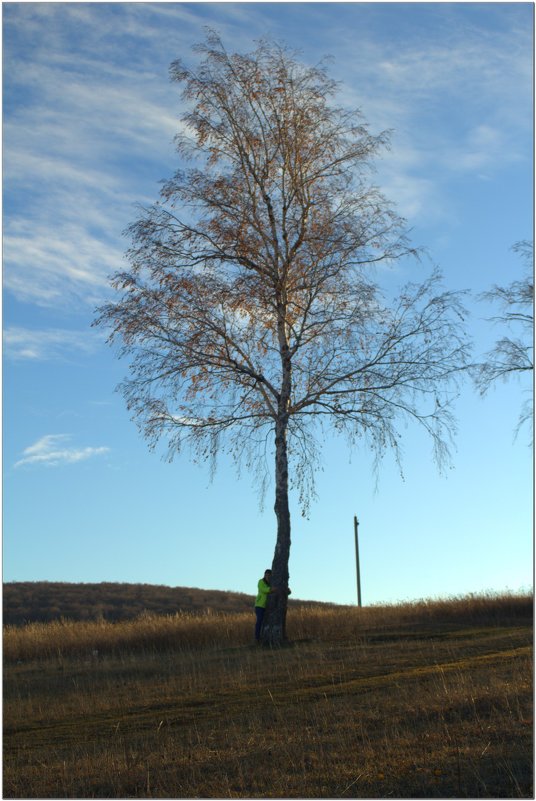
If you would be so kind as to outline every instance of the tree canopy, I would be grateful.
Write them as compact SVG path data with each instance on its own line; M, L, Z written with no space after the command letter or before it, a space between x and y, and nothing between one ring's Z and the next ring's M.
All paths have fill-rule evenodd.
M502 335L477 366L475 373L476 384L481 394L485 396L496 382L533 374L534 295L533 260L533 243L523 240L514 245L514 251L519 254L523 262L525 273L523 277L505 286L496 285L481 295L481 299L495 306L501 312L491 317L491 321L502 329ZM531 422L533 412L532 379L528 392L529 396L522 405L516 431L524 424Z
M113 285L120 299L101 308L99 320L132 358L129 377L121 386L130 410L152 446L162 439L168 442L170 459L188 442L199 459L214 459L221 448L255 470L262 486L269 458L275 457L275 508L278 526L273 581L287 587L290 540L289 485L297 487L304 510L314 490L313 480L324 427L332 427L353 442L362 438L379 460L388 448L399 454L401 429L410 420L419 423L430 435L439 464L448 457L449 438L455 427L451 409L458 377L468 361L461 294L443 290L436 271L388 296L383 295L378 279L383 267L418 254L409 244L405 223L371 180L373 162L390 140L387 131L372 135L360 112L336 105L337 87L322 64L312 67L299 63L295 54L273 43L261 42L252 54L229 54L215 33L196 49L203 59L196 71L177 61L171 65L171 79L183 86L184 113L176 142L182 166L162 187L160 202L143 211L130 228L129 269L115 276Z

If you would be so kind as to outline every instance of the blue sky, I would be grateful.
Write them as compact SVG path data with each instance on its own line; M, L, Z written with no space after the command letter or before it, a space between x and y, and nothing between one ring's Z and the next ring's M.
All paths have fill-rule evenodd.
M469 290L475 356L489 348L500 332L484 321L493 311L474 299L480 291L521 278L523 265L511 248L517 241L533 237L532 100L533 5L528 3L155 3L3 3L4 106L3 435L3 581L137 582L254 592L257 579L271 562L275 541L275 519L269 490L263 511L250 475L239 476L223 457L212 483L208 466L194 466L185 454L170 465L146 448L115 389L128 368L104 342L104 332L90 328L97 307L110 297L108 276L124 265L125 227L137 217L136 205L156 201L160 185L179 165L172 141L182 109L178 88L168 82L168 64L178 57L196 63L190 47L203 39L206 24L219 32L228 50L251 50L257 38L269 36L299 49L307 64L331 54L330 74L341 82L339 102L361 109L374 132L392 129L392 147L377 164L376 182L412 228L412 243L427 249L451 288ZM390 457L383 462L377 483L367 451L349 453L343 441L326 439L316 501L306 521L294 503L290 576L295 598L355 603L353 514L359 517L363 603L368 604L532 587L532 453L527 430L513 437L526 386L515 381L497 386L485 400L465 385L457 405L458 431L452 469L440 476L432 461L431 444L411 426L405 431L403 477ZM400 279L424 277L430 265L400 264Z

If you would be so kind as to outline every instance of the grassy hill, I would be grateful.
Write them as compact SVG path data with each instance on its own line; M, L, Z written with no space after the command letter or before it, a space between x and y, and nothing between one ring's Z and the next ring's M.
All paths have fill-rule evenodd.
M144 584L109 583L14 582L3 584L3 623L9 625L18 625L33 622L47 622L59 619L81 621L98 620L119 621L133 619L144 613L163 615L179 612L203 612L209 609L231 613L251 611L255 596L228 591L204 590L196 588L173 587ZM304 602L290 601L294 606Z
M487 596L362 609L350 608L293 607L288 616L289 647L272 650L253 645L253 612L149 615L123 621L61 621L4 628L4 797L13 798L387 798L533 798L533 602L531 596Z

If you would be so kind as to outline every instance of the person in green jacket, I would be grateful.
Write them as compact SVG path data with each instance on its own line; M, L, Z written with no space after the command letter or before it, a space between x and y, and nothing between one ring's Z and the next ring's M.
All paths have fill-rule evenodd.
M255 638L257 642L260 642L260 638L264 616L269 594L278 591L277 588L271 586L271 579L272 571L268 568L263 575L265 576L258 581L258 593L255 602L256 623L255 628ZM287 591L290 596L291 592L289 588Z
M256 623L255 628L255 638L258 643L259 641L266 607L269 593L276 591L270 586L272 571L268 568L263 575L265 576L258 581L258 593L255 602Z

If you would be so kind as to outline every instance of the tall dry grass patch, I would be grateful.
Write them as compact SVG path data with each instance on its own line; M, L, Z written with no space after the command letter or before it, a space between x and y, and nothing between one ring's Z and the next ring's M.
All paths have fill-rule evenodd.
M100 621L80 622L62 620L53 622L4 627L3 644L4 658L7 662L75 656L100 655L128 652L159 652L189 648L218 647L245 645L252 641L254 621L253 613L226 613L209 610L202 614L180 613L163 616L144 614L133 620L117 622ZM377 633L394 628L424 628L438 624L483 623L507 624L519 618L532 619L533 600L531 595L504 594L500 595L487 594L364 608L335 606L330 608L298 607L289 611L287 628L290 641L311 639L329 642L363 638L371 628Z
M67 621L61 620L48 623L35 623L20 627L9 626L4 628L4 659L8 661L74 656L110 654L128 652L179 650L183 648L246 643L250 637L250 615L207 612L201 615L178 613L171 616L142 615L137 619L115 623L105 621L89 622Z
M367 608L291 609L288 620L289 648L267 649L253 645L254 613L152 616L117 623L55 623L6 629L4 671L4 797L13 798L356 798L533 798L532 687L532 600L531 596L485 596Z

